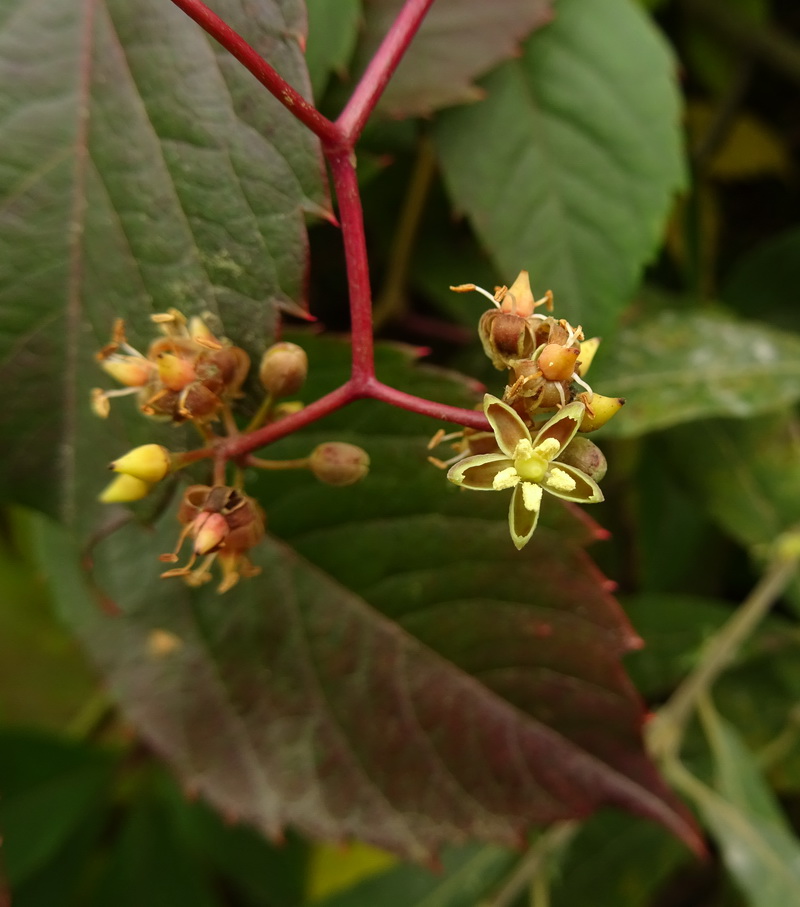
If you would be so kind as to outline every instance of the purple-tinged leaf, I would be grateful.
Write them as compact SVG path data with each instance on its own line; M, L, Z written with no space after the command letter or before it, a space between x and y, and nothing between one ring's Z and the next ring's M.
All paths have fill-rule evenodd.
M521 41L552 17L552 0L495 0L491 4L481 0L436 0L381 99L379 110L394 117L426 115L439 108L475 100L484 94L473 81L499 63L518 54ZM365 32L357 52L357 61L363 67L375 51L402 7L402 0L369 0L365 5Z
M50 535L46 560L65 616L86 643L128 715L153 746L174 764L186 788L202 792L221 809L277 836L288 823L308 834L338 840L356 837L418 859L430 859L440 846L470 837L507 844L521 841L529 825L587 814L607 803L656 819L692 845L697 843L691 822L642 751L642 706L619 661L639 641L582 549L588 531L551 497L534 538L523 553L515 550L508 536L506 495L463 494L425 461L425 419L365 401L269 448L271 456L298 456L331 437L356 443L370 452L371 472L361 484L344 489L317 484L307 473L253 476L247 487L264 504L272 535L252 553L263 572L220 597L210 585L194 591L177 579L159 580L158 553L171 549L179 528L174 501L149 529L111 508L77 568L74 552ZM438 374L420 371L414 379L402 355L382 350L379 369L386 380L431 397L464 402L464 393ZM339 381L347 365L347 346L308 338L310 399Z
M0 382L6 388L0 454L0 492L48 511L76 515L80 496L76 459L98 463L125 450L121 439L132 432L115 414L98 444L85 424L84 402L91 386L103 382L92 361L93 351L107 342L114 317L127 318L133 343L143 343L150 313L175 306L189 314L209 310L222 316L225 326L255 355L274 332L278 306L303 301L307 251L304 213L326 208L317 141L233 59L167 0L143 0L133 5L123 0L10 0L0 26L0 118L2 122L0 166ZM300 42L303 19L296 0L264 0L255 6L242 0L214 4L300 91L308 88ZM60 475L65 487L61 497L55 488Z

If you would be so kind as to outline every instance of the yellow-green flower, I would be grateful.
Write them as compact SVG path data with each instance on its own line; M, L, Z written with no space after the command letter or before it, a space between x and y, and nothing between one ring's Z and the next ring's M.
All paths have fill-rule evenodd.
M484 399L484 411L493 430L500 452L472 456L461 460L450 469L447 478L455 484L472 490L487 491L514 488L508 516L511 536L516 547L520 549L529 541L537 525L543 490L565 500L583 503L595 503L603 500L603 493L595 481L575 467L555 460L576 435L585 411L585 405L577 400L562 408L532 437L527 426L513 409L494 396L487 394Z

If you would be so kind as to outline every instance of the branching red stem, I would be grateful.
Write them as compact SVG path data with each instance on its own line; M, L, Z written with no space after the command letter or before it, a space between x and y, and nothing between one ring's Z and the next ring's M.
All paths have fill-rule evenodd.
M368 118L434 0L407 0L372 59L337 122L331 122L293 88L236 32L200 0L171 0L235 57L301 122L319 138L330 166L343 238L350 297L352 356L351 379L342 386L294 414L249 433L228 438L209 449L194 451L184 455L185 462L211 455L218 460L240 460L253 451L300 429L358 399L370 398L436 419L484 430L490 428L482 413L441 404L405 393L382 383L375 377L371 291L363 215L355 165L354 146Z

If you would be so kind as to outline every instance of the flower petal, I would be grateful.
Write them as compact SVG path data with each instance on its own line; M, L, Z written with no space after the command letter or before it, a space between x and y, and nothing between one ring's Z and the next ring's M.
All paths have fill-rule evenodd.
M513 492L509 510L509 527L513 543L518 550L525 546L530 539L537 525L540 511L538 507L533 510L528 510L525 505L522 485L518 485Z
M513 468L513 462L507 457L502 454L483 454L465 458L453 465L447 473L447 478L455 484L474 490L490 491L495 490L493 482L496 475L506 469Z
M559 461L555 467L556 471L555 481L550 471L541 482L541 486L550 493L565 500L583 503L597 503L604 500L603 492L594 480L575 467ZM558 471L565 473L575 482L575 488L571 490L563 490L563 483L558 475Z
M555 458L570 442L576 433L585 413L585 405L579 401L574 401L564 407L542 426L533 440L534 449L544 441L551 438L555 439L560 445L557 452L552 455L551 459Z
M509 406L494 396L486 394L484 398L484 412L493 429L498 445L505 455L513 458L517 444L521 440L531 441L531 434L519 415Z

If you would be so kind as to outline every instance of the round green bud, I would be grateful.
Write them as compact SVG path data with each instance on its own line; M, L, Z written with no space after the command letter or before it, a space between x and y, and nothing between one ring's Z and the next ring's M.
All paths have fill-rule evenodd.
M360 447L344 442L326 442L316 447L309 457L309 468L320 481L336 486L345 486L353 484L365 477L369 469L370 459L367 453Z

